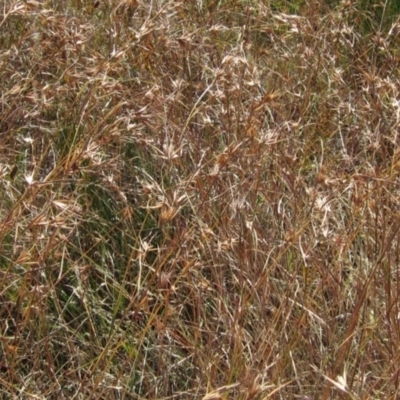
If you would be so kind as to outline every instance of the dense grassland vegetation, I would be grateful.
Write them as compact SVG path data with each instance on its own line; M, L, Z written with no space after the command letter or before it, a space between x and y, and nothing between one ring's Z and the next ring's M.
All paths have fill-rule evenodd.
M23 0L2 0L0 30L0 328L0 397L4 399L205 399L400 399L400 150L399 146L400 100L400 22L397 1L140 0Z

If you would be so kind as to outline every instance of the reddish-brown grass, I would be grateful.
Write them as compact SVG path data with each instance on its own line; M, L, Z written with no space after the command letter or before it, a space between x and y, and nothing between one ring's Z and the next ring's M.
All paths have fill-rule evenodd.
M14 0L3 3L0 42L1 99L0 136L0 325L1 329L0 390L2 398L151 399L395 399L399 397L400 288L399 263L400 192L399 107L399 24L394 18L377 21L355 2L315 2L232 1L112 0L95 2Z

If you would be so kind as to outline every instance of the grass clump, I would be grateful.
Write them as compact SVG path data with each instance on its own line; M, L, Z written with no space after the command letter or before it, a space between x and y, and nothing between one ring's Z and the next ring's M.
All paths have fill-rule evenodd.
M398 54L400 28L394 3L386 2L372 12L370 2L150 1L129 0L101 2L12 1L4 5L1 37L0 206L1 398L248 399L395 399L399 395L399 243Z

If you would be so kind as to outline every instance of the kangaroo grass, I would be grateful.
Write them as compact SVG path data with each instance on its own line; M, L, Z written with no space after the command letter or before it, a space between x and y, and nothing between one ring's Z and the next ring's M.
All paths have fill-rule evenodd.
M390 0L376 7L370 2L330 1L91 1L29 1L6 1L0 20L1 115L0 120L0 394L1 398L192 399L395 399L399 397L399 179L399 9Z

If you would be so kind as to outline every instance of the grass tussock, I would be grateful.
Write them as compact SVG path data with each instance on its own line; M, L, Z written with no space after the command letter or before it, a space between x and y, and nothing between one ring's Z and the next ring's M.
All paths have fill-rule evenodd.
M378 10L363 1L180 1L164 0L54 1L5 1L1 18L0 217L0 374L1 398L94 399L399 399L400 327L400 237L399 62L400 28L393 2L388 1Z

